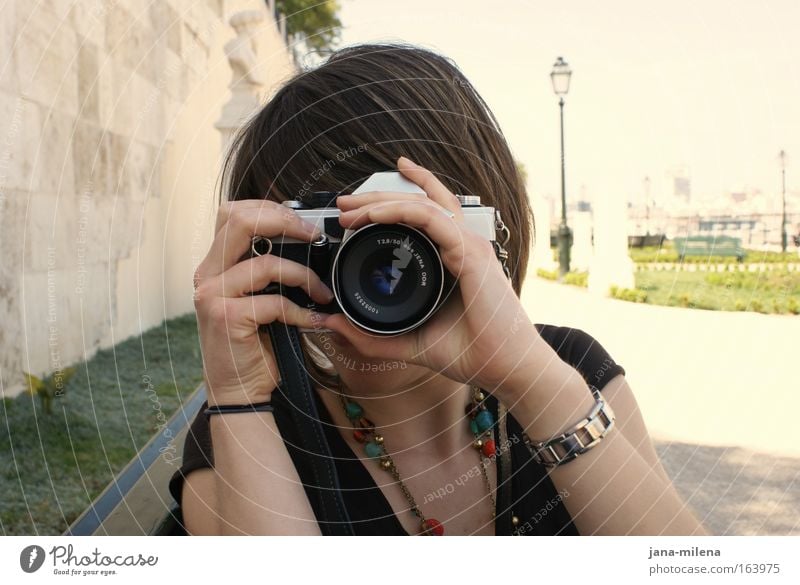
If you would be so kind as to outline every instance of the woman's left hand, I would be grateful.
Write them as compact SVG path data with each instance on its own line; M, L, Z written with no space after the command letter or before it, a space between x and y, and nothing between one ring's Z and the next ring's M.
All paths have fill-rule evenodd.
M406 224L424 231L438 247L444 266L458 281L458 287L437 313L418 329L398 336L382 337L365 332L349 322L343 314L329 316L323 325L345 338L363 357L400 360L426 367L456 381L473 384L492 391L503 385L514 371L528 361L531 353L541 339L526 314L489 241L467 228L459 201L430 171L401 156L397 170L424 190L427 195L390 192L375 192L339 197L337 203L341 211L340 224L346 228L355 229L371 223L388 224Z

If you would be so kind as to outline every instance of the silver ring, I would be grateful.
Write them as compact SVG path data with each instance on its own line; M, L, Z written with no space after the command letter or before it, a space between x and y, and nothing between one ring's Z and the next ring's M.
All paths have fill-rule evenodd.
M262 236L256 236L251 239L251 251L252 255L256 257L264 255L268 255L271 253L273 245L271 240ZM258 251L257 246L261 241L265 241L268 243L268 247L267 251L263 254Z

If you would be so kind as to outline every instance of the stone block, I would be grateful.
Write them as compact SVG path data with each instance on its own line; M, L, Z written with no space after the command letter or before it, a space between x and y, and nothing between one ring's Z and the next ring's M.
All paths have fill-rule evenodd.
M99 110L100 89L99 76L99 47L94 43L79 35L78 40L78 88L79 116L96 123L100 123Z
M35 166L34 173L37 177L39 185L37 191L55 194L65 194L72 196L76 190L74 170L73 149L72 145L74 125L74 115L66 114L56 109L43 113L44 118L41 133L41 139L35 159Z
M19 88L19 83L14 56L14 47L17 41L16 28L16 2L7 2L3 9L3 14L0 20L0 88L13 93L17 92Z
M109 194L115 197L121 197L125 198L130 196L130 188L129 163L128 159L130 140L128 136L118 134L109 132L107 135L110 147L110 156L108 168L109 178L111 182Z
M101 98L101 124L111 131L122 135L129 136L133 133L134 125L134 104L131 92L131 87L133 72L116 60L107 62L107 67L109 76L108 87L111 96L106 100ZM105 73L101 68L101 79Z
M182 20L176 11L165 1L152 3L149 7L149 18L150 26L157 36L161 35L165 38L167 47L176 54L181 54L182 38Z
M78 110L77 71L76 53L77 49L76 37L73 30L48 10L36 9L29 13L17 14L18 36L14 48L14 55L20 90L28 98L48 107L76 115Z
M138 15L130 12L120 6L116 6L113 10L109 10L106 14L106 51L118 62L122 63L129 69L138 72L146 78L154 81L159 67L157 51L155 51L157 35L153 31L148 20L139 20Z
M33 172L36 155L41 142L42 132L42 123L40 106L21 97L0 91L0 198L6 190L13 189L32 191L38 189L39 183L38 176Z
M133 200L143 200L149 197L159 198L160 194L160 162L157 149L149 144L133 139L130 144L126 168L126 172L130 181L130 193Z
M78 35L100 47L104 46L105 42L105 22L106 14L112 5L105 0L83 0L73 2L71 8L69 17L72 26Z
M111 168L112 160L110 137L109 133L91 123L81 120L77 120L74 127L73 136L74 179L77 192L90 191L96 193L111 193L115 187L112 178Z

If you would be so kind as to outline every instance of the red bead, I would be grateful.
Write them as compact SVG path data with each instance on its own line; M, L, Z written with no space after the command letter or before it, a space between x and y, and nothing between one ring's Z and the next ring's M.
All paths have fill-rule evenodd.
M357 429L356 428L353 432L353 434L354 438L360 443L364 443L367 439L367 433L361 430Z
M437 520L430 518L425 520L422 524L423 535L430 536L440 536L444 535L444 528L442 524Z
M496 451L495 443L493 439L489 439L483 443L482 450L483 454L487 457L492 457L495 455Z
M373 431L375 427L371 420L365 417L361 417L358 421L358 425L363 429L369 432Z

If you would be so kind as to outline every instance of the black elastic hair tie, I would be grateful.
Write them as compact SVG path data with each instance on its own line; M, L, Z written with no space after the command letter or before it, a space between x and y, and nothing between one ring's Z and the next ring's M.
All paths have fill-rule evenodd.
M265 412L273 412L275 407L269 402L264 402L260 403L239 405L220 405L210 406L205 409L204 413L207 418L214 414Z

